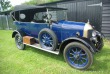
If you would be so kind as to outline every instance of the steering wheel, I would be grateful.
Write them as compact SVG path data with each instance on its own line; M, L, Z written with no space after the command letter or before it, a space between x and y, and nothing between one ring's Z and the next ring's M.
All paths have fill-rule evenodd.
M42 17L43 20L47 22L50 20L51 20L52 16L50 13L48 18L48 14L44 14Z
M52 16L50 13L48 19L51 20Z

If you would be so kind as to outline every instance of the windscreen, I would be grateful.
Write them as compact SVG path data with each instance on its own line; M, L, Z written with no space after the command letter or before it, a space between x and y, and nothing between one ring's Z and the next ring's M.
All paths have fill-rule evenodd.
M52 16L51 20L59 21L60 20L67 20L67 15L66 10L59 10L57 11L49 11L49 14L53 15Z
M60 10L56 11L48 11L49 17L50 15L50 20L56 21L63 20L67 20L67 14L66 10ZM37 20L43 20L43 16L47 14L47 12L38 12L40 13L36 13L34 16L34 19Z

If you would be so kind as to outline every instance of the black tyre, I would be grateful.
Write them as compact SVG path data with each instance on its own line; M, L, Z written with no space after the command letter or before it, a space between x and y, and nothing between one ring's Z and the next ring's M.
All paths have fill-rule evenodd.
M23 44L23 39L21 35L20 34L16 34L15 37L15 41L17 48L21 50L25 49L25 44Z
M45 28L46 29L42 29L39 34L38 36L39 42L41 47L48 50L52 50L52 51L56 50L58 42L57 38L55 34L52 30Z
M77 42L73 42L71 43L70 43L65 47L63 55L64 55L64 58L67 63L72 67L76 69L82 70L86 70L87 69L92 65L93 61L92 51L91 53L90 51L86 46L81 43Z

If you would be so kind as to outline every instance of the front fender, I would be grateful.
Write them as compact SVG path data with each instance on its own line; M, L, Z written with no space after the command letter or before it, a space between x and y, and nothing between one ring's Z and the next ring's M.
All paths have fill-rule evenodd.
M62 51L65 47L65 46L71 42L80 42L86 46L87 46L89 50L93 53L97 52L96 51L96 49L94 45L89 39L81 37L82 38L78 37L70 37L72 38L68 38L63 41L60 46L60 52L62 52Z
M12 38L14 38L16 34L20 34L21 36L25 36L25 33L20 30L14 30L12 34Z

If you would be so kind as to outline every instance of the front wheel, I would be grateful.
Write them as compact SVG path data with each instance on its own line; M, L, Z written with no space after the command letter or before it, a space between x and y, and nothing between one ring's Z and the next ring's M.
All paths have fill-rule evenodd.
M73 42L71 43L70 43L65 47L63 55L64 55L64 58L69 65L74 68L81 70L85 70L89 68L92 64L93 62L93 58L92 54L88 48L84 45L81 43L77 42Z
M16 34L15 37L15 41L17 48L21 50L25 49L25 45L23 43L23 39L21 35L20 34Z

